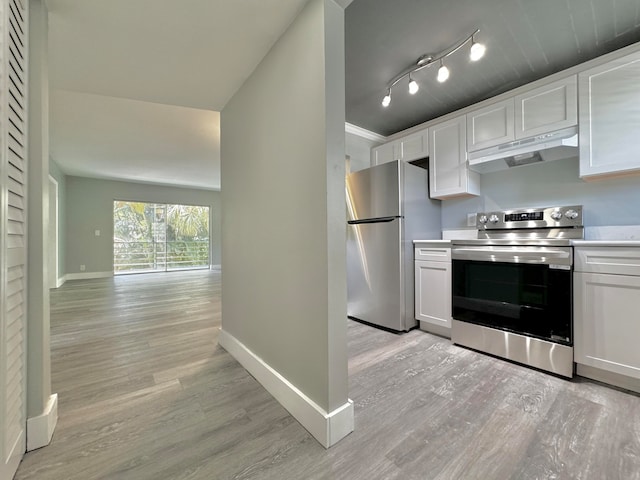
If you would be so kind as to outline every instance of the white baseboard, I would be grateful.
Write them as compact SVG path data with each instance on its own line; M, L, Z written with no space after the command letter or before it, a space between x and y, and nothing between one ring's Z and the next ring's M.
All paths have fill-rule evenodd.
M108 272L87 272L69 273L65 275L66 280L94 279L111 277L114 275L112 271Z
M425 321L419 320L419 328L424 331L438 335L446 338L451 339L451 328L439 325L435 325L431 323Z
M64 275L58 278L57 277L56 287L54 288L60 288L66 281L68 276Z
M628 390L638 393L640 393L640 379L631 377L613 372L603 370L598 368L576 363L576 371L577 375Z
M57 394L51 394L44 411L41 415L27 419L27 451L31 451L45 446L49 444L56 426L58 418L58 398Z
M221 265L219 264L211 264L210 266L210 270L219 271L221 271Z
M218 341L221 346L226 350L253 376L262 384L265 388L304 428L327 449L353 431L354 427L354 409L352 400L348 399L346 403L331 412L326 412L290 382L250 350L232 335L221 329Z

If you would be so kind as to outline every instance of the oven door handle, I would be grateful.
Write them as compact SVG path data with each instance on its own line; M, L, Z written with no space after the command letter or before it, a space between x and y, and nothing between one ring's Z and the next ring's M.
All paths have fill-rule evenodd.
M485 262L521 263L536 264L542 264L564 266L571 266L573 262L572 247L567 247L563 248L533 247L528 248L520 246L515 247L501 246L461 246L452 248L452 259L457 260L467 260Z

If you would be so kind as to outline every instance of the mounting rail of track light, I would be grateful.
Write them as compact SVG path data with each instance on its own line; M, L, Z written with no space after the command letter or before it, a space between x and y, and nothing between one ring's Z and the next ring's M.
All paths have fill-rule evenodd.
M419 91L419 85L412 76L414 73L431 66L436 63L440 65L437 76L438 82L445 82L449 77L449 70L444 63L445 59L457 51L470 41L471 43L469 57L471 61L477 61L485 54L485 46L481 43L475 42L475 36L481 31L477 29L463 40L446 49L439 55L435 56L427 54L420 56L414 64L393 79L387 86L387 92L382 101L382 107L388 107L391 102L391 89L402 80L408 76L409 82L408 88L411 96Z

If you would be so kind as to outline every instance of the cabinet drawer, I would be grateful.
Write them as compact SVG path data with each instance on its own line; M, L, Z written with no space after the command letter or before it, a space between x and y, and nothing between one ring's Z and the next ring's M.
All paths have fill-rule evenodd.
M416 246L414 250L414 260L421 260L441 262L451 262L451 247L423 246Z
M640 247L577 247L575 250L575 272L599 273L640 276Z

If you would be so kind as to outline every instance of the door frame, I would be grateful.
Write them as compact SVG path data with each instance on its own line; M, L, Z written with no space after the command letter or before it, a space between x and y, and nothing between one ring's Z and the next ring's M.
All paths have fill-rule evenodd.
M49 240L49 269L48 276L50 288L57 288L61 286L59 271L59 186L58 182L53 176L49 175L49 230L48 234Z

